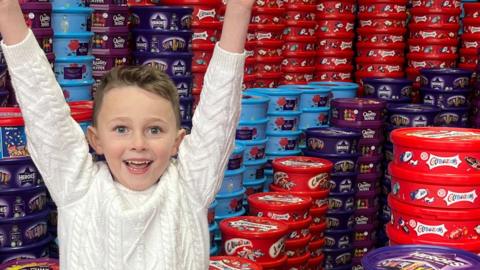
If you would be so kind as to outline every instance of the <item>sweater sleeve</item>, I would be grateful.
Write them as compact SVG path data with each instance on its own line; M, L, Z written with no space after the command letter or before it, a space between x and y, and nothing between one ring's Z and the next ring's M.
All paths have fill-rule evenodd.
M17 100L22 110L22 114L25 122L25 130L27 138L27 148L34 162L41 174L53 199L59 207L72 203L81 198L87 191L91 183L93 168L93 162L88 150L88 144L82 130L70 115L70 110L65 101L63 94L45 54L39 46L30 29L24 40L18 44L6 46L2 41L1 47L5 55L12 84L15 90Z
M224 50L217 44L205 76L199 103L193 116L191 134L186 136L179 149L178 158L180 172L202 206L206 206L212 202L216 193L220 187L229 156L234 146L235 134L241 107L241 88L245 58L245 54L232 53Z

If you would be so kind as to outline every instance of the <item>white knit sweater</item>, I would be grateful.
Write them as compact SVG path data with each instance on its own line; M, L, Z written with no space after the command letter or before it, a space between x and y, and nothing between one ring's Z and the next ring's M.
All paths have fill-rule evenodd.
M209 237L207 221L207 210L220 186L223 173L233 145L241 104L241 83L245 55L226 52L217 45L206 75L200 102L193 117L193 126L191 134L186 136L179 150L178 159L171 162L156 186L144 192L135 192L116 185L105 162L94 163L88 151L88 144L80 127L70 116L70 112L46 57L30 31L25 40L18 44L9 46L2 45L25 122L30 154L41 173L58 208L58 235L60 243L60 262L62 270L81 269L141 270L154 269L208 269L209 247ZM132 207L130 202L143 202L140 206Z

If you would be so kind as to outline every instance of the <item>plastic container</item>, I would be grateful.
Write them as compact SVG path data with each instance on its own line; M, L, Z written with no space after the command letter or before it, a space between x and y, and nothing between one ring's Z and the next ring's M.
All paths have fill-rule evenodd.
M129 64L129 50L102 50L98 51L94 48L93 53L95 57L92 68L94 73L103 73L108 71L115 67L124 66Z
M335 193L351 192L354 191L355 184L357 176L357 174L355 173L333 173L335 174L331 174L330 181L330 192Z
M404 58L402 57L395 57L383 58L379 57L375 58L363 57L356 57L356 66L358 71L361 72L361 71L374 72L389 74L390 73L400 72L403 70Z
M367 12L363 12L358 14L359 28L366 27L371 27L379 29L386 29L406 27L407 13L385 13Z
M192 30L193 34L192 39L192 43L194 46L201 45L214 45L219 40L220 36L221 23L217 21L204 21L200 22L192 22Z
M85 56L91 54L91 40L94 33L88 32L81 33L61 33L54 35L53 44L54 52L57 57L80 56Z
M441 111L438 107L429 105L415 104L390 104L387 106L388 116L388 122L395 127L421 127L432 126L434 125L434 121L437 115Z
M345 129L337 128L331 127L333 128L310 128L306 130L306 144L308 150L313 151L320 153L331 154L345 154L356 153L357 149L358 141L361 135L357 132Z
M381 139L363 139L359 141L358 148L359 153L363 156L381 156L383 152L382 153L383 145L383 140Z
M52 38L53 34L53 30L51 29L32 29L32 31L38 43L42 49L46 54L49 54L53 52L53 40ZM1 58L3 58L0 51L0 64L4 64L4 60Z
M281 59L281 66L284 68L306 67L310 67L315 66L315 57L316 53L307 51L308 52L284 52L282 57L279 59L283 58L283 62ZM261 59L257 58L257 62L261 63ZM270 70L266 70L264 71L268 71Z
M461 5L461 1L457 0L449 1L451 0L438 0L434 1L426 0L413 0L412 3L412 7L419 7L438 8L459 8Z
M192 23L192 16L193 8L182 6L181 7L175 6L136 6L131 8L131 24L138 29L168 30L189 30Z
M410 67L412 67L418 70L424 69L443 68L452 68L456 66L456 62L457 56L456 54L442 54L438 55L421 53L410 53L407 55L408 65Z
M313 199L312 203L312 207L310 211L315 220L314 214L325 214L327 207L327 198L329 194L329 189L324 189L316 191L307 190L301 191L294 191L287 189L280 185L274 183L269 187L272 192L286 192L289 194L303 196L308 196ZM319 212L313 212L317 210ZM318 222L313 221L317 224Z
M397 57L404 57L405 44L401 43L384 43L362 42L357 42L356 47L356 53L358 57L378 57L382 58Z
M55 270L60 269L59 262L58 260L50 258L47 258L43 259L22 259L14 260L4 264L0 265L0 268L3 269L7 270L22 269L34 268L50 270Z
M241 167L241 168L234 170L230 171L230 170L225 171L221 187L219 191L218 190L218 194L222 195L226 195L238 192L243 190L243 175L245 171L245 167Z
M89 81L79 82L74 82L64 81L60 83L61 89L62 87L63 94L67 102L76 101L88 100L92 100L91 89L94 82L93 80Z
M140 65L148 65L157 68L162 71L166 72L170 76L174 77L177 76L186 76L191 74L192 53L163 53L155 54L144 52L134 52L133 55L135 59L135 64Z
M180 98L185 97L191 96L192 92L192 76L183 76L185 77L179 76L177 76L172 78L171 77L172 81L176 87Z
M27 26L32 29L51 29L52 25L52 8L50 3L32 2L28 2L21 5L22 12L24 15L25 21Z
M0 241L0 248L4 248L6 247L11 248L20 247L33 244L40 241L44 239L48 236L47 229L47 223L48 215L50 210L46 209L40 212L29 214L29 216L0 219L0 228L5 234L4 241Z
M353 49L353 45L354 33L325 33L321 32L316 36L318 37L317 46L317 51L348 51Z
M297 131L300 120L300 115L303 114L299 111L286 111L284 112L272 112L268 113L269 120L267 124L267 133L271 132L275 133L276 132L293 131Z
M463 128L469 127L469 120L468 122L469 114L469 109L468 107L466 108L445 108L438 114L437 115L434 121L434 125L436 126L449 127L465 127Z
M374 27L362 27L357 29L357 41L363 42L367 42L378 43L378 42L385 43L403 43L405 40L404 36L406 32L406 28L403 27L383 29L378 29Z
M309 219L309 210L312 204L312 198L307 196L294 195L280 192L270 192L266 193L257 193L248 197L249 209L249 214L252 215L262 217L267 217L271 219L289 222L304 220Z
M412 81L407 79L393 78L362 78L363 83L364 91L365 96L374 98L378 98L388 100L397 100L403 97L409 97L411 93L412 89Z
M128 21L129 15L127 6L115 5L101 5L93 4L89 6L94 9L92 16L92 20L91 25L93 27L128 27Z
M215 213L216 217L230 215L241 212L242 210L242 203L245 191L246 191L244 187L241 190L234 193L227 194L223 195L218 194L215 198L218 204L216 208L215 209Z
M46 208L47 198L46 188L42 185L25 188L5 189L0 191L0 209L3 209L0 213L0 220L5 219L11 219L13 218L12 222L15 222L15 219L21 219L21 218L33 215L42 211ZM31 173L26 175L27 177L33 174ZM25 180L31 182L33 180Z
M469 100L470 90L459 90L451 91L437 90L425 88L421 88L420 90L423 97L423 103L433 105L439 107L443 109L450 108L454 108L461 107L465 108L469 106Z
M94 33L92 47L94 49L98 52L101 50L104 50L108 52L108 50L124 50L129 49L129 30L126 26L125 28L91 28Z
M336 211L341 211L341 212L353 210L355 209L355 192L345 192L341 193L330 193L329 195L328 202L328 206L329 212Z
M331 89L332 95L332 99L341 98L351 98L355 97L359 86L358 84L349 82L328 81L326 82L310 82L309 85L320 86L327 87Z
M344 230L353 229L353 228L355 224L354 214L355 210L349 210L347 211L327 211L326 216L327 228L333 230Z
M261 159L263 160L249 161L244 163L246 170L243 176L244 182L258 181L264 178L264 169L266 162L267 164L267 159Z
M285 251L286 255L290 258L287 260L296 260L302 258L304 258L301 260L307 260L310 256L310 254L308 250L308 244L311 238L311 234L306 236L299 239L289 239L285 241ZM303 261L302 266L306 263L304 262Z
M332 110L332 115L331 113L332 120L337 119L341 121L378 121L383 119L383 111L385 107L386 103L385 101L363 98L356 98L350 99L344 98L346 99L335 99L331 102Z
M90 27L89 23L93 9L91 8L77 8L52 8L52 27L55 34L64 33L79 33L86 32L90 31Z
M327 249L336 249L338 248L343 249L352 247L352 243L354 238L353 235L353 230L349 229L350 230L329 230L325 231L325 241L324 248Z
M25 157L23 158L5 159L0 159L0 169L2 177L0 183L0 192L2 192L11 189L28 189L44 183L41 176L30 157Z
M311 67L306 66L308 67L285 67L281 70L283 71L283 76L281 82L280 80L280 84L305 84L313 80L314 75L315 71L315 66L309 66Z
M336 50L333 50L329 51L317 51L317 66L321 66L320 67L325 65L330 66L334 65L332 66L352 65L353 61L354 52L352 50L346 51Z
M444 90L448 91L457 90L464 90L470 88L470 80L472 75L471 71L460 69L447 69L444 68L440 69L423 69L421 72L422 76L420 82L422 87L425 87L437 90Z
M213 256L215 257L210 257L209 270L223 269L226 270L245 269L258 270L262 270L263 268L254 262L253 261L238 257L234 256Z
M299 51L300 52L315 51L316 42L316 38L314 37L309 36L295 37L285 36L284 38L283 36L283 41L279 42L281 44L280 49L286 52L295 52ZM276 56L281 56L281 52L280 54L276 54ZM262 50L262 48L261 47L256 50Z
M429 53L437 55L446 54L454 54L458 52L457 45L457 39L422 39L417 38L408 40L409 50L412 53L424 53L429 54ZM463 35L462 38L463 40Z
M48 254L49 246L54 237L48 236L42 240L33 244L20 247L12 248L0 248L0 262L8 265L9 262L14 263L19 260L27 258L39 258L46 257ZM2 269L6 269L3 267L6 265L2 265Z
M132 33L133 33L133 39L135 42L135 50L138 52L163 53L164 52L188 52L192 37L192 32L188 30L176 31L162 31L147 29L134 29Z
M249 33L251 33L247 38L248 41L278 41L282 40L283 32L284 27L285 29L285 24L250 24L248 30L249 28Z
M315 75L315 80L323 82L328 82L332 81L339 82L351 82L352 80L352 76L353 66L351 65L343 65L341 66L316 66Z
M333 164L333 168L332 173L347 173L356 172L357 168L356 164L360 154L323 154L312 151L306 150L302 150L305 156L313 157L317 157L331 161Z
M439 24L419 23L410 23L409 26L410 33L409 37L419 39L454 39L458 36L458 31L460 27L458 23Z
M89 56L77 56L75 57L64 57L60 58L58 57L55 59L54 70L56 77L60 82L65 81L77 82L92 81L92 63L95 57Z
M300 100L301 91L291 89L271 88L251 88L246 90L246 93L251 94L267 95L270 99L268 107L268 112L289 111L295 111L298 109L298 105Z
M251 21L249 21L253 24L284 24L285 22L285 13L286 9L282 7L283 8L269 8L254 6L252 12Z
M467 18L467 17L463 19L463 33L468 34L476 34L480 32L479 28L480 24L480 20L477 18Z
M461 10L460 8L433 8L415 7L410 10L412 16L410 21L413 23L421 23L436 24L455 23L459 23Z
M353 32L354 28L355 16L354 14L330 14L322 16L322 20L319 21L318 26L318 34L329 33L348 33Z
M237 143L240 143L245 146L245 149L243 159L244 162L248 162L261 160L265 158L265 150L266 144L268 139L264 139L262 140L245 140L237 141Z
M406 7L407 1L384 0L379 2L375 1L363 0L364 1L359 1L359 5L358 8L359 12L366 13L364 12L375 13L402 13L406 12Z
M328 0L320 2L317 6L317 14L319 14L319 16L323 16L327 14L333 13L346 14L352 14L356 12L357 10L355 2L351 0L345 0L339 1Z
M277 88L291 88L296 89L302 91L299 108L303 110L304 109L312 108L325 107L330 105L331 91L328 87L317 86L309 85L295 85L281 85Z
M278 152L293 151L298 150L299 137L302 131L281 131L279 132L267 132L266 134L269 139L266 145L266 152Z
M329 119L330 107L319 107L317 108L313 108L303 109L301 116L300 114L300 118L299 129L301 130L305 130L309 128L323 127L327 127L329 122Z
M239 122L236 133L236 140L242 140L240 141L249 140L264 140L266 137L266 128L268 121L268 119L260 119L262 120L248 121L243 121Z
M325 269L344 270L351 270L352 268L351 264L353 255L353 248L349 248L345 249L324 249L325 259Z

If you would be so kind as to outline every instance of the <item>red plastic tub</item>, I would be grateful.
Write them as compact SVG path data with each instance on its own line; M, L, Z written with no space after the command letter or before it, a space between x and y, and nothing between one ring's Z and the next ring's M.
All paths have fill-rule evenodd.
M290 229L288 235L287 240L291 240L304 238L310 235L309 233L310 233L309 229L313 219L309 216L307 219L298 221L294 221L286 222Z
M462 5L460 0L413 0L412 3L412 7L419 7L438 8L458 8Z
M317 53L317 65L319 66L328 65L326 66L352 65L353 57L354 53L353 50L349 50L337 51L336 50L324 51L319 50Z
M480 131L477 129L447 128L431 127L429 128L407 128L394 130L390 136L394 146L394 163L401 168L414 171L420 173L455 174L475 174L480 172Z
M383 43L403 43L405 40L404 36L407 30L406 28L397 28L379 29L372 27L362 27L357 29L357 41L369 42L376 43L378 42Z
M220 37L221 23L217 21L204 21L202 22L192 22L192 45L203 44L214 44L218 41Z
M308 196L309 196L313 199L312 203L313 203L311 208L310 210L313 215L314 216L326 213L327 209L327 199L329 194L329 190L323 189L325 190L317 191L292 191L283 188L274 184L270 184L269 189L273 192L287 192L293 195ZM317 223L319 222L315 222L313 223Z
M464 48L460 49L460 54L459 63L470 65L476 65L478 62L478 58L479 56L478 51L476 48L472 48L466 49L467 48Z
M285 22L285 16L286 9L284 8L271 8L257 7L253 7L252 11L251 22L253 24L284 24Z
M316 5L312 4L305 4L301 3L303 4L290 4L286 5L286 12L282 15L284 15L286 20L303 21L314 21L316 17Z
M323 159L310 157L293 156L289 157L278 158L273 160L272 164L274 171L274 184L290 191L314 191L329 190L329 174L332 169L333 165L330 161Z
M464 48L480 48L480 33L478 34L463 34L461 37L461 47Z
M359 12L366 13L364 12L393 13L405 13L406 11L406 7L407 1L405 0L382 0L378 1L374 0L361 0L359 1L358 2L358 6Z
M414 82L419 83L420 81L420 70L421 68L407 67L406 70L407 79L408 79Z
M404 43L391 43L369 42L357 42L356 47L357 57L378 57L382 58L395 57L404 57L405 45Z
M250 260L245 259L243 258L232 256L212 256L214 257L210 257L209 269L207 270L229 269L243 269L260 270L264 269L261 266Z
M400 72L403 70L404 58L400 57L381 58L367 57L356 57L356 63L357 71L362 71L373 72L384 73L388 74L389 73Z
M391 183L392 187L392 196L407 203L420 207L430 208L459 209L476 209L480 208L480 200L478 196L480 193L480 172L473 174L459 174L439 175L436 173L422 173L405 169L394 163L389 164L389 172L392 177Z
M192 62L196 65L208 65L213 54L213 49L214 51L215 44L196 44L192 46L192 49L193 55Z
M253 57L258 57L256 56L265 57L277 57L282 55L282 48L283 42L281 41L256 41L251 43L253 51Z
M249 210L249 214L257 216L266 217L277 220L286 221L295 221L304 220L309 217L309 209L312 204L312 198L308 196L295 195L282 192L266 192L262 193L259 193L248 196Z
M325 258L323 254L322 255L317 257L313 257L308 260L308 265L306 269L307 270L323 270L324 258Z
M318 33L337 33L352 32L353 34L354 29L355 15L346 13L344 14L331 14L320 16L321 20L318 20Z
M238 256L258 262L271 262L283 257L284 253L285 238L288 232L288 226L284 223L266 218L249 216L239 216L241 217L227 218L220 222L220 229L222 233L222 245L224 253L229 256Z
M457 46L458 42L457 39L421 39L415 38L408 40L409 50L410 53L418 53L439 54L437 55L444 54L453 54L457 53Z
M463 21L463 32L466 34L473 34L480 33L480 18L464 18Z
M253 35L251 35L249 40L264 41L277 40L282 40L282 38L283 30L286 26L282 24L256 24L254 25L250 24L249 27L249 33L253 33Z
M323 255L323 247L325 243L325 241L324 239L320 239L318 240L309 242L309 248L311 255L312 258L322 257Z
M409 38L428 39L455 39L458 35L458 31L460 27L458 23L440 24L418 23L410 23L409 26L410 34Z
M350 82L352 81L352 77L353 65L333 66L318 66L317 64L315 74L315 79L319 81L337 81Z
M318 39L317 46L317 51L327 51L334 50L332 51L347 50L353 50L353 45L354 33L327 33L319 32L317 35Z
M289 259L291 258L305 256L303 255L308 254L309 257L311 255L308 251L308 244L310 241L312 236L309 234L305 237L303 237L299 239L294 239L286 240L285 243L285 252Z
M478 251L480 247L478 221L480 218L480 209L467 209L463 210L459 209L454 210L450 209L437 209L416 207L389 196L388 200L392 213L391 221L387 228L388 234L391 239L405 237L409 237L415 244L419 241L430 241L435 242L441 245L454 245L458 248L467 247L470 245L476 246Z
M254 4L254 7L258 7L273 8L280 8L284 6L284 1L270 0L256 0Z
M222 0L161 0L161 4L164 5L179 6L177 5L184 6L189 6L193 7L193 11L192 16L193 21L213 21L218 19L218 13L219 9L222 4ZM149 1L157 5L158 5L158 0L147 0Z
M407 13L377 13L373 12L371 13L358 13L359 28L366 27L372 27L378 29L403 28L406 26Z
M283 51L288 52L316 51L315 47L317 38L312 36L304 36L300 37L290 36L284 36L283 39L284 40L283 45Z
M313 66L311 67L286 67L282 68L283 74L283 80L279 83L282 84L305 84L313 80L314 75L315 71L315 67Z
M413 23L444 24L445 23L459 23L459 19L461 11L461 8L433 8L419 7L415 7L410 10L412 16L410 21Z
M313 50L309 52L285 52L283 53L283 57L282 66L285 67L314 67L316 59L315 58L316 54Z
M457 56L456 54L443 54L439 55L424 53L407 53L408 66L416 69L431 68L452 68L456 66L456 62Z
M316 29L317 25L317 22L313 21L300 21L291 20L287 21L286 26L283 32L284 36L315 36Z
M287 269L292 269L305 270L307 266L308 261L310 257L310 252L307 251L303 256L288 258L287 261Z
M480 17L480 3L472 2L465 2L467 3L463 3L464 14L465 18L476 18Z
M256 73L255 76L255 81L253 81L253 87L258 88L274 88L279 85L279 81L282 79L282 75L284 75L280 72L266 72L262 73Z
M324 16L328 14L354 14L356 11L356 4L354 0L342 0L338 1L332 0L322 0L317 4L317 8L318 18L322 18Z
M259 262L257 263L263 267L263 270L283 270L286 265L288 257L285 254L284 256L280 258L273 261L267 262Z
M282 57L274 56L276 57L257 57L253 59L255 59L254 72L279 72L281 71L282 61Z

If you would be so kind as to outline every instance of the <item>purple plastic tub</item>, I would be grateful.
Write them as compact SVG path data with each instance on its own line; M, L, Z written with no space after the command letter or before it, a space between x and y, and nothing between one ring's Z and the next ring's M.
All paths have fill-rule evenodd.
M378 207L378 196L377 191L369 191L367 192L358 192L355 197L356 205L356 210L372 208Z
M420 91L422 95L423 99L423 103L437 106L441 108L463 107L467 107L469 104L469 100L470 90L461 90L449 91L437 90L433 89L421 88Z
M306 130L306 145L308 150L326 154L351 154L356 153L357 149L358 141L362 135L357 132L345 129L330 127L328 128L310 128Z
M355 211L355 227L366 226L372 226L376 223L378 207L373 208L359 209Z
M365 241L357 241L353 243L354 250L353 257L354 255L354 259L360 259L371 250L373 250L375 247L375 241L373 240L367 240Z
M30 157L20 157L22 158L6 159L0 159L0 191L7 189L26 188L33 187L44 183L41 176Z
M179 101L179 109L182 122L183 121L187 121L192 119L192 112L193 98L191 97L181 97Z
M354 230L354 239L355 243L358 242L371 241L375 241L376 239L376 223L373 219L373 223L370 223L362 225L357 225Z
M355 208L355 192L353 191L354 192L342 193L330 193L328 199L328 211L347 211L354 210Z
M24 217L20 218L0 219L0 247L19 247L35 243L47 237L47 233L49 209Z
M357 173L336 173L330 175L330 192L335 193L339 193L350 192L354 191L355 183L356 183Z
M40 46L45 53L52 53L53 51L53 39L52 41L53 34L53 30L51 29L33 29L32 31ZM0 54L0 65L2 62L1 57L1 51Z
M0 64L0 89L4 89L6 85L7 75L7 68L6 64Z
M440 108L431 105L423 104L390 104L387 106L388 114L388 122L395 127L420 127L433 126L435 118L440 111Z
M6 62L5 58L1 49L0 50L0 65L5 65L6 63ZM1 35L0 38L1 39L2 39Z
M353 248L348 248L346 249L324 249L325 261L325 269L332 270L351 270L351 265L353 254Z
M472 123L472 127L475 128L480 128L480 117L477 117L473 119Z
M178 31L162 31L143 29L133 29L133 39L135 42L134 47L136 51L141 52L159 53L166 52L188 52L190 45L192 37L192 32L188 30Z
M241 167L243 163L243 157L245 149L246 148L242 145L244 144L238 144L238 142L235 146L235 147L229 157L229 160L227 164L227 170L235 170L241 168Z
M436 126L449 127L465 127L463 128L469 127L469 121L468 123L469 115L469 108L444 108L441 112L436 115L434 122L435 127Z
M192 88L192 80L193 80L192 76L177 76L171 78L175 86L176 86L179 97L186 97L191 96Z
M333 154L322 154L304 149L303 152L305 156L317 157L327 159L333 163L333 169L331 173L339 173L356 172L356 167L357 161L360 155L361 154L345 154L341 155Z
M21 259L15 260L5 264L0 265L0 269L4 269L11 270L15 269L28 270L28 269L33 270L48 270L59 269L59 261L55 259L49 258L45 258L43 259Z
M138 29L169 30L189 30L191 26L193 8L181 6L136 6L131 8L131 24Z
M374 98L378 98L386 100L398 100L404 97L410 97L412 89L412 81L407 79L399 78L365 78L361 80L363 81L364 93L366 97Z
M93 61L92 70L97 73L100 72L106 72L110 70L115 67L121 66L125 66L129 64L128 57L129 53L128 50L103 50L99 51L95 50L93 52L95 58Z
M92 28L92 32L94 32L92 47L94 49L98 52L102 50L108 51L111 50L122 50L129 49L129 42L128 44L129 36L129 31L128 27L117 27L115 28Z
M461 69L443 68L437 68L433 69L421 69L420 83L422 87L439 90L451 91L454 90L465 90L470 88L470 82L473 72L468 70Z
M383 146L383 142L384 142L383 138L381 139L363 139L359 140L358 149L359 153L363 156L377 156L382 154Z
M347 230L326 230L325 233L325 241L324 248L331 249L336 249L340 248L341 249L348 248L352 247L353 237L353 232L352 228Z
M52 15L52 7L50 3L29 2L21 5L22 10L27 26L32 29L37 29L39 28L48 29L52 27L51 23Z
M378 180L381 179L382 173L383 172L379 172L375 173L372 173L358 174L356 181L355 190L358 192L367 192L376 191L377 189L378 184Z
M127 6L111 5L103 5L93 4L89 6L94 9L92 16L91 27L128 27L128 20L129 16L128 12L129 10Z
M44 239L40 241L33 244L20 247L12 248L0 248L0 263L5 263L22 259L33 259L46 257L50 254L48 252L50 243L53 239L53 237L49 236ZM3 267L0 269L4 269Z
M156 54L144 52L134 52L133 55L136 61L134 61L136 65L147 65L152 66L161 70L165 72L170 76L182 76L191 75L192 53L162 53Z
M46 208L47 198L47 194L45 186L35 186L37 187L11 189L5 190L0 190L0 220L4 219L17 218L22 218L42 211Z
M472 116L475 117L480 116L480 98L475 98L472 102ZM0 61L1 63L1 59Z
M342 230L351 229L353 228L355 224L354 215L355 210L352 210L348 211L330 211L326 213L326 216L327 228L333 230Z
M381 100L364 98L341 98L339 99L334 99L331 103L332 110L331 119L336 119L344 121L349 121L353 122L360 121L376 121L383 120L383 112L387 102Z
M126 6L127 4L127 0L88 0L90 4L91 5L95 4L104 5L104 4L111 5L121 5Z
M357 160L357 164L359 175L362 174L378 173L382 172L382 164L383 158L380 154L375 156L362 156Z
M383 121L362 121L354 122L338 120L334 119L332 122L332 126L343 128L348 128L360 132L362 135L361 139L379 139L384 136L383 131Z

